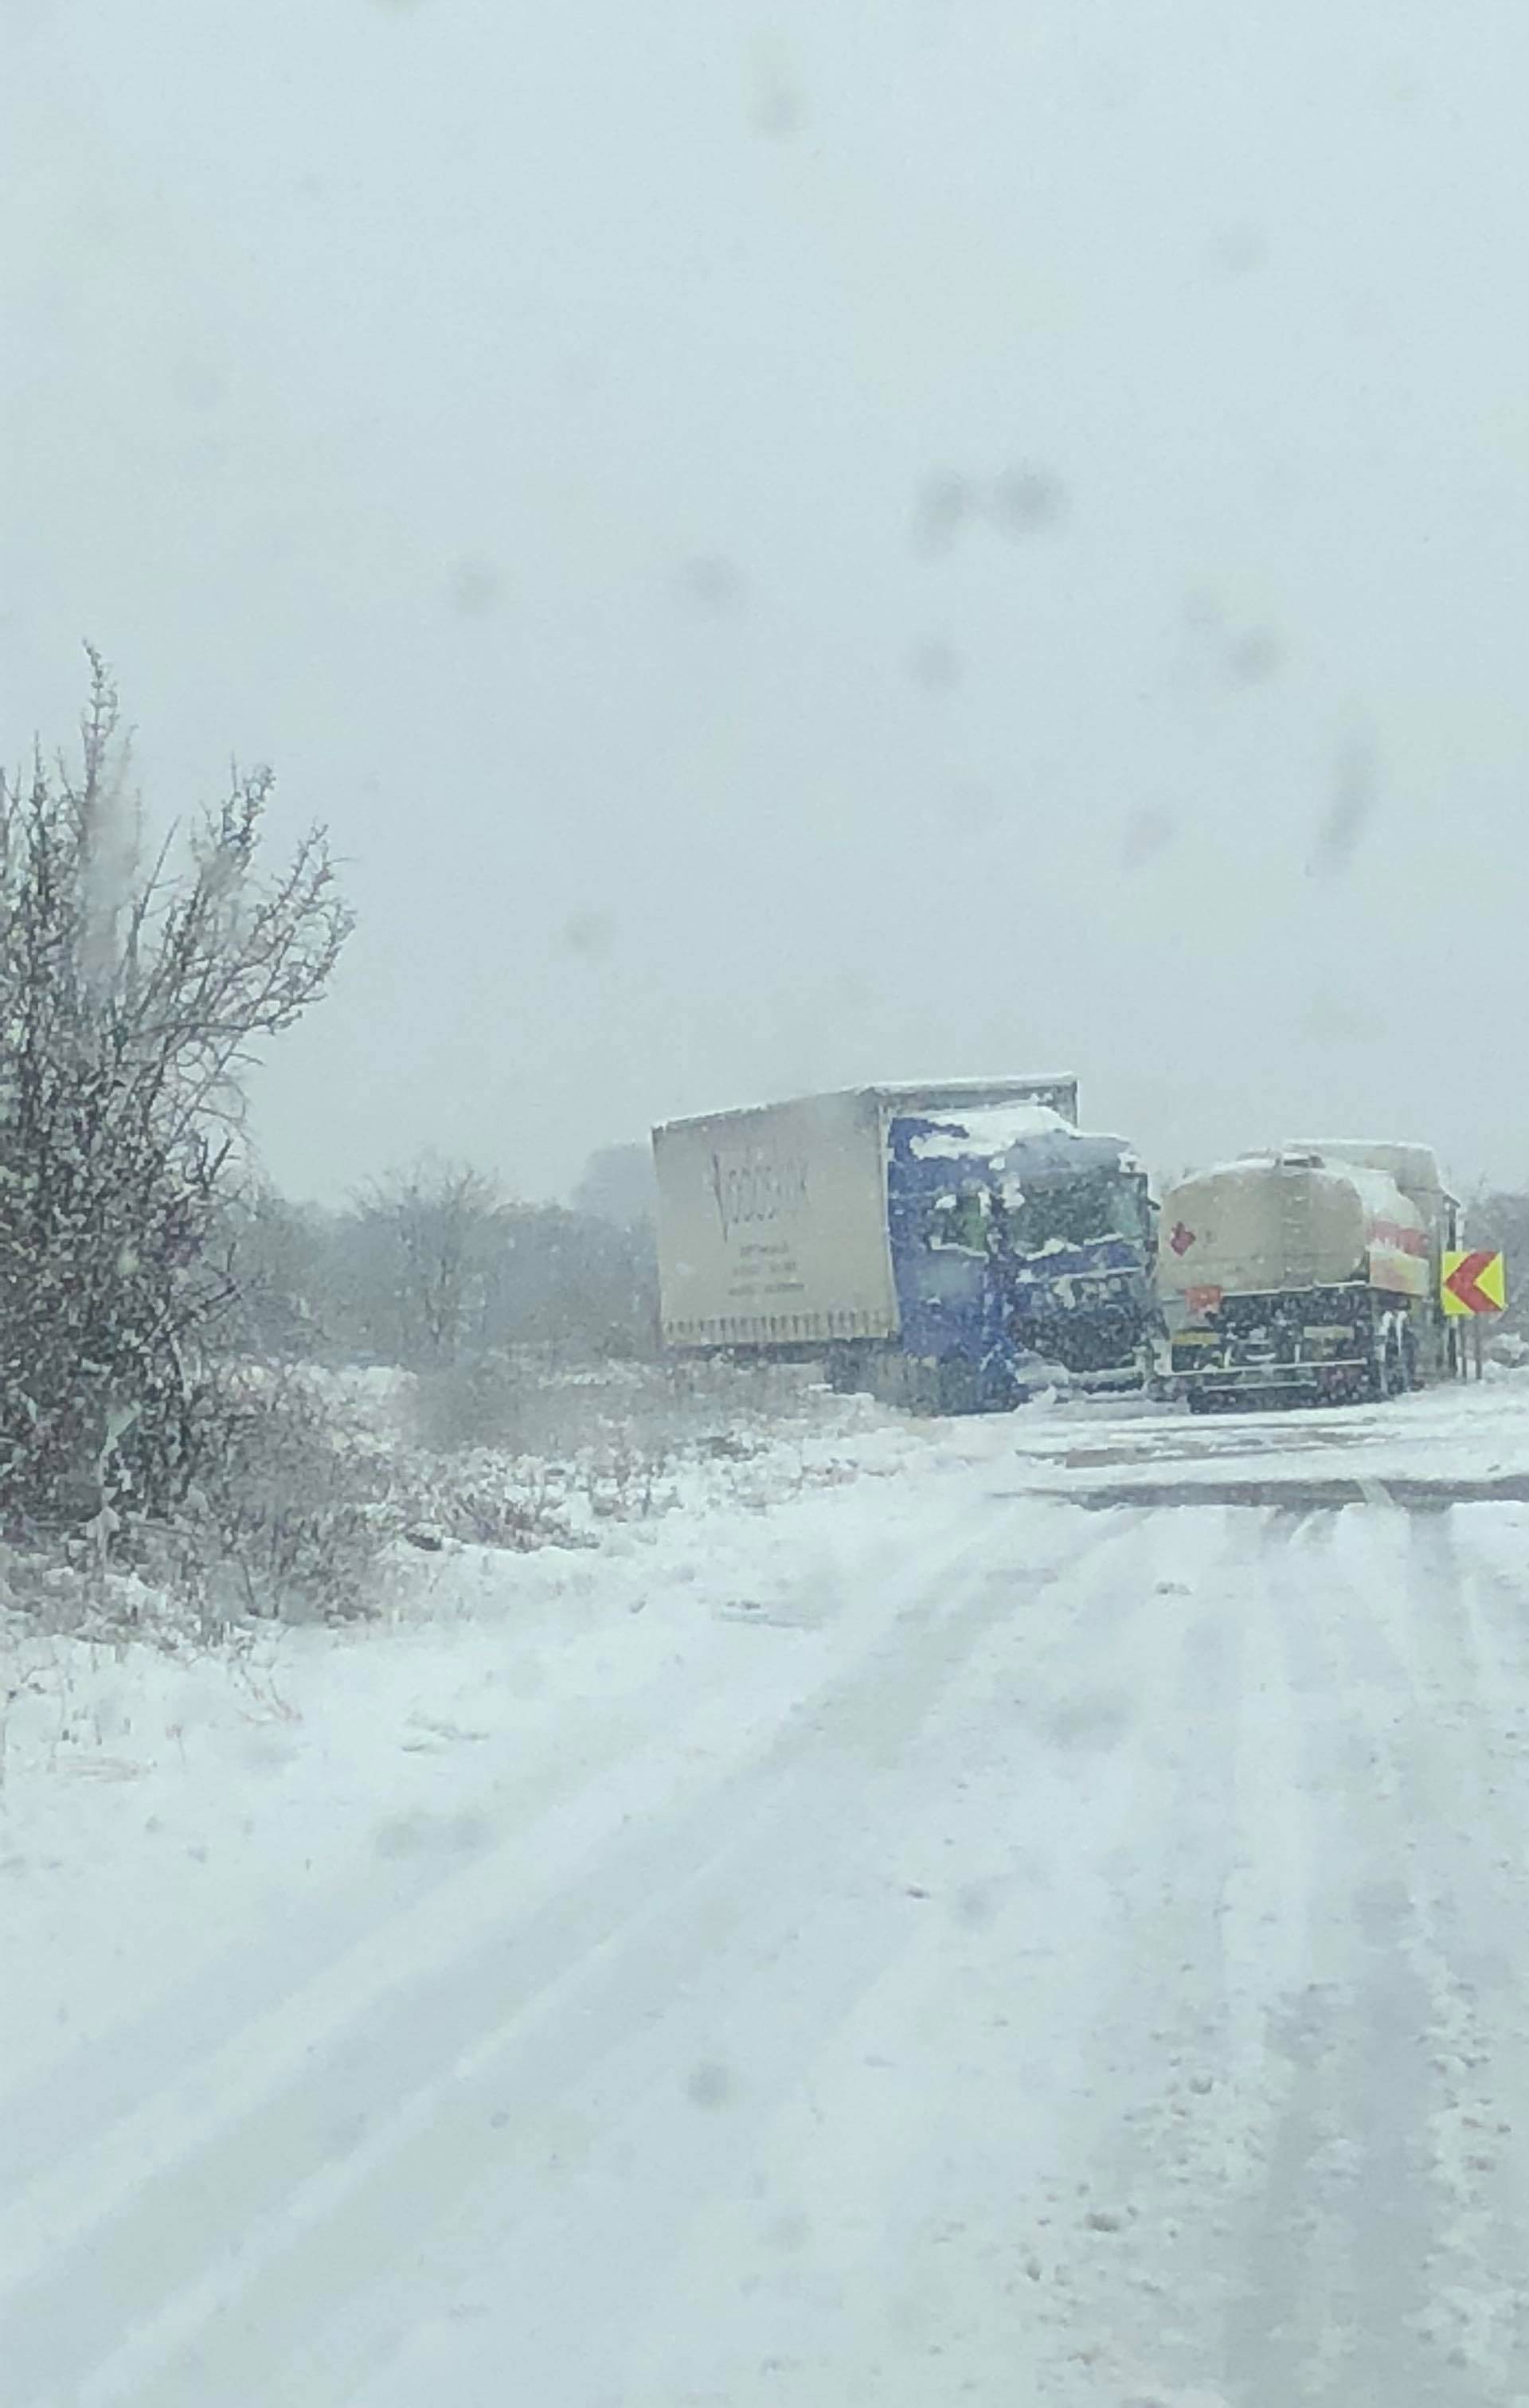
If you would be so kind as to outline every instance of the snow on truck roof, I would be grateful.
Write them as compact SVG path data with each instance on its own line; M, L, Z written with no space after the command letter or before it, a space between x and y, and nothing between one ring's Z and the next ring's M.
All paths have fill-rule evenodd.
M1078 1080L1072 1073L1060 1072L989 1079L965 1079L874 1083L686 1116L658 1125L652 1134L701 1126L709 1122L743 1122L764 1119L776 1111L840 1106L864 1098L873 1101L893 1114L947 1117L971 1110L1053 1109L1051 1099L1064 1099L1070 1110L1055 1111L1064 1126L1072 1126L1071 1112L1076 1111Z
M1346 1183L1354 1191L1364 1208L1373 1215L1391 1213L1399 1204L1415 1218L1421 1218L1418 1206L1390 1171L1374 1162L1345 1157L1310 1144L1291 1145L1278 1149L1253 1152L1188 1175L1167 1190L1170 1198L1190 1188L1202 1188L1213 1182L1219 1185L1256 1185L1272 1169L1316 1171Z
M1318 1153L1327 1160L1347 1166L1356 1164L1384 1172L1407 1191L1442 1193L1445 1184L1435 1149L1420 1141L1350 1138L1301 1140L1302 1148Z
M1078 1082L1072 1073L1057 1072L1007 1078L887 1082L874 1084L866 1091L890 1103L942 1111L955 1110L968 1103L975 1109L987 1103L996 1106L1059 1091L1075 1091Z
M995 1165L1015 1151L1038 1147L1079 1169L1103 1160L1119 1161L1130 1153L1122 1140L1112 1136L1079 1130L1069 1120L1045 1105L1018 1103L960 1111L945 1111L903 1114L903 1119L935 1123L911 1138L910 1148L915 1158L929 1160L981 1159Z
M898 1119L916 1124L926 1121L934 1125L911 1140L912 1152L920 1158L939 1159L977 1154L997 1155L1022 1142L1048 1136L1076 1137L1077 1132L1060 1113L1042 1104L1019 1103L961 1111L906 1111Z

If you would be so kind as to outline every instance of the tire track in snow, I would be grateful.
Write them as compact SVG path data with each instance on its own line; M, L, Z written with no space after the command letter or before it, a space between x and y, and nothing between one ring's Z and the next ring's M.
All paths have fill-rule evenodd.
M1067 2267L1041 2285L1025 2269L1037 2248L1063 2246L1081 2224L1076 2177L1097 2160L1109 2088L1090 2008L1120 1988L1122 1946L1135 1956L1136 1907L1128 1873L1158 1774L1151 1740L1158 1622L1184 1584L1158 1582L1161 1530L1122 1515L1107 1553L1092 1553L1029 1626L995 1625L924 1729L900 1813L930 1869L921 1947L902 1954L805 2063L805 2084L824 2102L819 2116L788 2100L759 2175L813 2235L811 2264L772 2272L747 2200L721 2201L720 2229L691 2247L660 2289L667 2298L719 2304L715 2337L704 2313L679 2336L650 2336L608 2397L628 2408L669 2408L678 2399L724 2400L741 2408L788 2396L814 2401L874 2397L880 2408L923 2408L936 2398L1053 2398L1041 2375L1068 2324ZM1197 1533L1181 1525L1169 1552L1174 1571L1198 1554ZM878 1820L894 1830L896 1801L887 1799ZM390 2408L417 2396L401 2387L385 2395Z
M1291 2065L1290 2096L1272 2147L1265 2194L1244 2243L1249 2289L1228 2324L1227 2383L1244 2408L1280 2408L1293 2397L1356 2408L1473 2408L1518 2398L1516 2301L1461 2226L1459 2187L1438 2147L1441 2039L1456 2021L1448 1940L1436 1911L1440 1837L1469 1808L1470 1779L1441 1742L1440 1659L1468 1692L1474 1680L1458 1584L1436 1517L1353 1507L1313 1531L1287 1600L1291 1683L1306 1702L1304 1787L1324 1813L1311 1902L1312 1981L1271 2016L1270 2041ZM1427 1616L1427 1656L1414 1653L1420 1612ZM1453 1861L1445 1885L1460 1896L1463 1865Z
M1099 2102L1079 2100L1073 2114L1071 2163L1053 2179L1044 2224L1035 2234L1041 2307L1055 2332L1041 2397L1058 2403L1216 2398L1199 2386L1221 2371L1223 2319L1239 2273L1234 2240L1245 2196L1259 2181L1267 2109L1262 2004L1271 1968L1301 1963L1305 1866L1283 1827L1268 1828L1284 1776L1279 1665L1269 1663L1268 1554L1285 1543L1284 1517L1210 1508L1203 1515L1156 1514L1149 1526L1170 1576L1156 1582L1133 1635L1142 1720L1136 1862L1127 1857L1121 1949L1089 2022L1083 2062L1101 2079Z
M1423 2312L1431 2344L1451 2367L1465 2367L1489 2400L1529 2397L1529 2136L1521 2129L1529 2095L1529 2017L1514 1949L1529 1902L1524 1835L1529 1827L1529 1782L1520 1737L1529 1695L1522 1578L1511 1616L1502 1618L1503 1588L1481 1557L1498 1511L1414 1516L1398 1615L1399 1641L1432 1744L1410 1753L1399 1767L1419 1835L1415 1859L1425 1912L1434 2110L1431 2128L1437 2181L1450 2209L1436 2255L1436 2297Z
M773 1833L739 1837L736 1824L776 1799L783 1780L838 1737L851 1764L857 1742L900 1713L916 1722L993 1620L1013 1609L1002 1585L971 1585L965 1563L1017 1521L1012 1512L958 1547L944 1531L913 1565L878 1644L804 1702L772 1749L639 1830L596 1847L592 1868L536 1914L485 1942L458 1928L422 1978L407 1963L408 1928L383 1935L382 1960L365 1967L359 1995L339 2004L334 2032L293 2074L289 2042L271 2079L260 2033L248 2035L255 2071L242 2114L213 2124L92 2229L59 2229L54 2265L13 2300L7 2319L7 2398L48 2398L62 2379L79 2384L82 2402L131 2398L236 2399L263 2332L281 2333L287 2350L353 2286L377 2276L346 2238L362 2204L380 2199L411 2166L414 2208L383 2213L377 2243L407 2258L417 2231L408 2215L438 2213L489 2169L493 2145L456 2146L478 2125L450 2110L525 2045L537 2016L564 2086L609 2051L635 2014L658 2012L698 1948L693 1891L722 1888L740 1896L770 1865ZM191 2353L198 2332L239 2332L220 2389ZM607 2016L582 2028L558 1989L592 1979L605 1993ZM74 2212L80 2215L89 2164L75 2168ZM469 1876L474 1905L487 1902L482 1867ZM495 1864L536 1842L535 1829L500 1853ZM243 2293L259 2299L259 2314L233 2313ZM160 2386L153 2366L184 2351ZM323 2264L326 2280L298 2279L300 2269ZM84 2296L96 2305L89 2323L78 2312ZM289 2002L299 2031L307 2001Z
M131 2189L152 2160L152 2128L179 2124L178 2150L192 2145L188 2125L215 2126L221 2100L237 2095L253 2042L263 2057L299 2059L363 1999L450 1945L483 1919L552 1899L591 1844L650 1804L656 1788L702 1790L732 1756L746 1766L772 1742L781 1722L844 1674L832 1640L820 1648L813 1631L805 1666L794 1654L750 1659L755 1677L739 1701L736 1648L679 1668L681 1719L671 1723L646 1691L593 1725L615 1766L584 1744L520 1778L517 1768L451 1796L450 1823L464 1842L400 1882L393 1869L379 1879L373 1859L349 1864L319 1902L305 1898L274 1947L268 1931L178 1992L55 2065L31 2085L0 2100L0 2286L15 2278L14 2253L29 2225L62 2213L59 2175L78 2161L90 2208L99 2216L114 2181L99 2157L104 2134L120 2134L131 2162L115 2182ZM879 1565L870 1611L857 1609L847 1652L858 1661L925 1585L918 1565L961 1547L970 1512L955 1506L922 1537L919 1557L888 1578ZM482 1842L496 1827L513 1829L509 1842L482 1861ZM241 2026L231 2028L230 1999L247 2001ZM523 1840L532 1823L539 1833L534 1860Z
M229 2037L231 1996L243 2002L244 2021L252 2024L341 1964L382 1928L397 1926L460 1880L462 1864L493 1828L550 1813L593 1784L609 1762L636 1756L657 1730L678 1766L691 1744L715 1752L716 1737L706 1721L708 1703L736 1693L736 1653L718 1644L721 1616L705 1614L696 1591L698 1624L637 1687L593 1702L554 1755L539 1737L528 1762L518 1757L515 1728L478 1759L486 1774L452 1796L437 1846L379 1861L376 1823L361 1835L365 1853L329 1856L327 1886L295 1884L278 1931L252 1926L214 1965L202 1964L170 1997L167 1990L0 2095L0 2178L10 2192L30 2183L143 2107L156 2093L181 2086L189 2064L215 2059ZM874 1600L883 1588L894 1607L901 1572L891 1530L856 1572ZM818 1672L819 1621L816 1574L795 1584L813 1599L800 1625L807 1670L795 1686L790 1667L783 1696L807 1690ZM937 1549L942 1529L956 1545L969 1517L965 1504L931 1512L919 1532L922 1544ZM393 1813L399 1801L379 1792L375 1801L378 1818ZM850 1602L842 1622L868 1622L862 1606ZM620 1614L607 1643L621 1647L627 1625ZM830 1584L836 1592L833 1548L823 1545ZM361 1642L387 1649L392 1636L377 1632ZM428 1628L407 1633L412 1644L428 1643ZM507 1630L513 1666L516 1633Z
M947 2068L936 2062L925 2091L918 2070L931 2052L905 2014L932 1946L940 1965L936 2057L958 2046L951 1953L968 1959L962 2006L979 1984L974 1963L1026 1848L1024 1818L1006 1814L985 1750L1001 1746L1010 1770L1029 1730L1006 1709L1043 1627L1084 1627L1117 1589L1127 1534L1113 1533L1052 1581L998 1565L979 1575L994 1602L950 1678L913 1713L863 1711L823 1731L835 1756L850 1753L853 1809L816 1819L807 1889L799 1866L786 1884L784 1912L798 1921L786 1962L745 1974L707 1969L712 2040L724 2062L750 2070L701 2169L662 2082L607 2081L599 2107L602 2164L586 2186L513 2233L513 2264L530 2302L509 2336L488 2321L464 2333L438 2317L387 2370L369 2372L364 2395L379 2408L411 2408L422 2395L554 2397L575 2408L670 2408L677 2400L779 2401L784 2387L817 2400L859 2396L838 2356L847 2327L863 2346L890 2289L900 2324L887 2344L902 2375L879 2380L878 2401L927 2402L933 2366L913 2333L929 2264L921 2244L954 2142ZM490 2298L504 2265L485 2235L468 2293ZM965 2217L942 2229L946 2266L975 2243ZM675 2015L650 2042L655 2063L675 2058ZM917 2175L902 2167L898 2135L909 2125L920 2154ZM965 1885L974 1842L980 1867L998 1880ZM641 2169L640 2184L610 2167L616 2158ZM570 2358L569 2329L590 2335Z

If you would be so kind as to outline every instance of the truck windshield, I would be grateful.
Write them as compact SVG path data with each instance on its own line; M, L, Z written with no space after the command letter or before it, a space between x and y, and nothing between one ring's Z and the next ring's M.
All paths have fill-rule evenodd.
M1143 1180L1138 1176L1107 1171L1009 1182L1006 1193L985 1186L942 1195L930 1210L927 1236L931 1251L984 1254L997 1249L1027 1255L1055 1244L1080 1245L1117 1237L1140 1245L1150 1239L1150 1212Z
M929 1220L928 1240L931 1250L941 1252L956 1251L976 1254L990 1251L993 1199L986 1189L965 1193L942 1196L934 1207Z
M1085 1244L1115 1236L1144 1244L1150 1236L1150 1218L1144 1182L1138 1177L1106 1172L1025 1182L1020 1194L1005 1198L1004 1215L1007 1237L1016 1252L1028 1254L1052 1244Z

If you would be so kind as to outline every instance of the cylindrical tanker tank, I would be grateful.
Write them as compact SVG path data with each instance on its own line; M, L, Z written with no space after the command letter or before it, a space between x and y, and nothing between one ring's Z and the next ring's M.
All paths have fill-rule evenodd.
M1187 1178L1165 1194L1161 1212L1158 1283L1173 1375L1193 1405L1293 1394L1332 1398L1379 1398L1417 1383L1436 1369L1437 1231L1422 1199L1414 1199L1375 1158L1337 1160L1312 1148L1292 1148L1242 1159Z

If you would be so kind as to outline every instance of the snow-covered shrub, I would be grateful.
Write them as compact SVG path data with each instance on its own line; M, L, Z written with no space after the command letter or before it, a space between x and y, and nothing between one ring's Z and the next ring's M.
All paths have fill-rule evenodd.
M393 1456L356 1412L348 1412L304 1373L255 1368L226 1371L211 1388L206 1410L216 1416L216 1429L199 1450L203 1469L171 1529L144 1533L144 1543L167 1565L175 1589L209 1623L227 1624L248 1617L334 1621L370 1613L384 1600L389 1549L411 1518L413 1501Z
M105 1536L132 1517L173 1512L202 1465L202 1441L217 1422L203 1412L205 1336L230 1301L234 1283L211 1243L221 1195L237 1168L242 1075L251 1043L290 1025L322 991L349 929L322 831L314 831L273 879L261 875L260 852L270 775L236 776L229 797L191 830L182 852L146 849L141 813L127 795L114 686L94 654L79 767L35 759L29 779L0 782L0 1501L12 1534L93 1526Z
M524 1552L544 1546L579 1546L590 1541L573 1526L568 1508L569 1484L564 1472L533 1458L509 1458L488 1450L475 1450L460 1456L415 1458L405 1474L414 1517L409 1534L418 1544L426 1533L467 1543Z
M636 1425L610 1438L588 1455L581 1467L583 1489L592 1515L597 1519L626 1520L647 1518L674 1501L665 1479L673 1459L669 1449Z
M526 1389L535 1383L535 1369L502 1353L475 1354L444 1368L417 1374L412 1388L412 1423L420 1443L434 1452L450 1453L477 1448L503 1448L517 1452L518 1426L524 1413Z
M413 1426L421 1445L447 1452L464 1446L493 1448L511 1455L568 1462L602 1453L664 1460L678 1451L742 1455L784 1419L811 1417L814 1390L811 1371L801 1367L722 1362L609 1363L571 1368L534 1348L477 1355L414 1381Z

